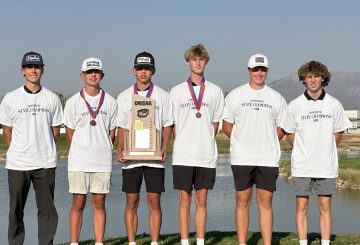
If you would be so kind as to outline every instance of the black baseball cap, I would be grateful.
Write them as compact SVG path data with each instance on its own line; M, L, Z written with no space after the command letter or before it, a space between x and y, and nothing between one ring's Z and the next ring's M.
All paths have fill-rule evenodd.
M149 53L144 51L136 55L134 62L134 68L139 67L153 67L151 68L155 69L155 61L153 55Z
M22 59L21 66L22 67L23 67L27 65L36 65L45 66L42 56L39 53L32 51L25 53Z

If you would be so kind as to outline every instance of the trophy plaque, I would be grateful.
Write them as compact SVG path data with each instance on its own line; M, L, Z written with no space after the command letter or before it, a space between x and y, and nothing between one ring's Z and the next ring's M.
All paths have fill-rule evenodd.
M156 129L155 124L155 100L150 98L134 94L132 96L132 105L131 126L130 130L125 130L124 137L123 156L125 160L161 160L162 158L160 150L160 132Z

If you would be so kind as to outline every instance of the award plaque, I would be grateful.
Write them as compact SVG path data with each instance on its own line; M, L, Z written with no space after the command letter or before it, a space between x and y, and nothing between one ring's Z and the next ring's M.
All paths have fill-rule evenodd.
M156 129L155 124L155 100L150 98L133 94L132 97L132 105L131 126L130 130L125 130L124 135L124 145L123 156L125 160L161 160L162 158L160 150L160 132Z

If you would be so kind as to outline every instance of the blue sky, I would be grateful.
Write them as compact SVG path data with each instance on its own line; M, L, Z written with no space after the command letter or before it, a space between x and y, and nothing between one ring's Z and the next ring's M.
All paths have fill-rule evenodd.
M22 85L24 81L19 71L21 58L24 53L31 50L39 52L43 55L46 65L42 85L70 96L81 89L83 84L79 77L81 64L84 58L94 56L102 59L104 63L105 76L102 87L114 96L135 82L131 71L134 55L145 50L152 53L155 57L157 72L152 80L166 90L188 78L189 72L183 57L184 51L193 44L203 43L209 51L210 59L204 77L222 87L224 91L228 91L243 83L247 82L248 76L246 68L249 56L259 52L268 56L270 65L268 82L295 72L300 65L312 59L319 60L328 66L331 71L359 72L360 42L360 1L310 0L295 1L283 0L272 1L200 0L185 0L181 1L157 0L150 1L140 0L135 1L125 0L63 0L59 1L41 0L2 0L0 15L1 44L0 48L2 59L0 69L2 75L0 79L1 85L0 96Z

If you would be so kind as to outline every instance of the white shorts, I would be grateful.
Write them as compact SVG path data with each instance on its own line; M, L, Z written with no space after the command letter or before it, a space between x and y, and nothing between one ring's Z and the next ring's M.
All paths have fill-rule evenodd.
M75 194L87 194L88 192L93 193L100 194L104 194L109 193L111 174L111 172L82 172L68 171L69 192Z

